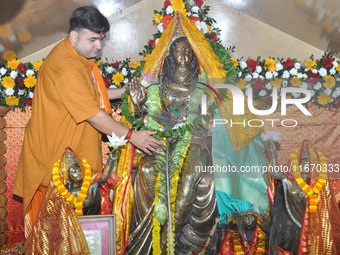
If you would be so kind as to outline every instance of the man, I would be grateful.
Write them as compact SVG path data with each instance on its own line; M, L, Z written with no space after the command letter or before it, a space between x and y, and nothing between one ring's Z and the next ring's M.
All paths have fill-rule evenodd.
M51 179L51 170L54 164L62 155L66 147L70 147L81 157L87 160L94 172L100 171L102 167L101 134L111 135L113 133L120 137L126 135L130 142L140 149L149 154L157 151L161 144L158 140L152 137L155 132L145 131L134 131L122 125L113 119L110 113L109 99L119 98L122 93L122 89L112 89L106 90L98 68L94 62L102 48L102 42L110 28L108 20L94 7L89 6L76 9L70 18L68 36L53 49L47 57L39 72L33 103L31 118L26 127L23 148L15 181L13 193L23 198L25 218L25 236L28 236L33 226L47 187Z

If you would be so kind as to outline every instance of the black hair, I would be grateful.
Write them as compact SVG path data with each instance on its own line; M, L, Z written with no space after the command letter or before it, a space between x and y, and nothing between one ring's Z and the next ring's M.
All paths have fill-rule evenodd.
M72 31L77 31L81 29L87 29L93 32L98 34L102 32L105 33L109 31L110 29L110 25L107 19L96 7L92 6L83 6L85 7L80 7L73 11L73 12L69 21L69 29L68 34Z
M169 53L167 57L165 58L162 70L161 78L162 82L166 84L170 82L175 83L177 83L174 76L173 75L171 69L175 66L174 62L175 62L173 54L174 54L174 49L177 44L181 42L185 42L189 43L186 37L179 37L172 42L169 49ZM193 76L192 77L193 80L190 82L196 82L198 77L198 63L197 63L195 54L193 51L193 58L189 66L190 71Z

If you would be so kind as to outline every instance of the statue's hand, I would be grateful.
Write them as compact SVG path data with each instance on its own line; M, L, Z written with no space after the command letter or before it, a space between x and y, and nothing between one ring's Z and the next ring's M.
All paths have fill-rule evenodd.
M141 85L140 79L136 77L135 77L128 83L128 87L130 92L131 99L134 104L138 106L144 104L147 98L143 88Z

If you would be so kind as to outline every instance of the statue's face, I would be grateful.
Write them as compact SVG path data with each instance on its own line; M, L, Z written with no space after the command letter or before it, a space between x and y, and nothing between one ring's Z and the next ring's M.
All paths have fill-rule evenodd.
M186 66L190 64L192 62L193 58L193 51L189 43L184 41L182 42L180 42L175 45L173 53L175 61L176 64L180 66Z
M68 172L69 170L69 177L72 181L77 182L81 181L83 179L83 175L79 165L77 164L75 164L70 167L69 166Z

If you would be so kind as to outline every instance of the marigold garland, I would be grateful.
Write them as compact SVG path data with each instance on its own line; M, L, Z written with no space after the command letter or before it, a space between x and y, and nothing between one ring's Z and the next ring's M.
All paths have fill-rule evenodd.
M57 188L58 192L68 201L73 204L74 204L75 210L76 215L79 216L83 215L83 203L87 195L88 190L91 184L91 175L92 175L90 166L87 161L83 158L82 163L84 165L85 171L84 176L79 194L77 197L74 197L67 189L61 179L59 170L60 168L60 164L61 160L59 160L55 163L54 163L52 171L52 179L54 184Z
M180 161L176 169L172 178L171 179L171 190L170 194L171 210L171 218L172 222L176 222L175 219L175 212L176 206L177 192L178 186L179 176L181 172L184 160L186 158L192 136L189 132L186 132L184 136L184 140L179 142L179 143L183 142L184 144L186 143L185 149L181 152L182 156ZM172 240L175 240L175 224L172 224ZM168 239L168 243L167 245L168 253L170 252L170 248L169 237ZM175 148L175 150L179 150L184 146L178 146L178 143Z
M152 243L153 250L153 254L161 254L160 237L160 231L161 225L157 217L153 217L153 223L152 238L153 242ZM160 173L158 173L155 188L155 193L154 206L157 205L158 201L158 192L160 184Z
M320 150L317 151L319 162L316 166L320 166L322 168L316 170L318 171L320 170L320 172L316 182L312 187L306 183L302 177L300 170L300 164L299 160L300 150L299 148L295 148L291 154L290 153L291 163L295 180L301 189L309 198L309 212L316 213L319 200L318 195L326 182L327 176L327 162L326 158Z

